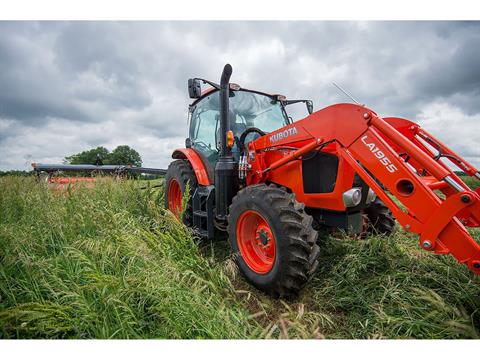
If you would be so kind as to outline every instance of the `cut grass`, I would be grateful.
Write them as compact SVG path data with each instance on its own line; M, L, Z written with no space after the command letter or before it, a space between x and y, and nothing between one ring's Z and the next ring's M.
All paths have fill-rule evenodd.
M163 208L162 193L157 188L142 190L133 180L119 183L108 180L99 181L94 189L77 188L64 193L52 191L28 178L5 177L0 180L0 338L328 338L478 338L480 330L480 280L449 256L436 256L419 249L417 238L400 231L390 238L372 237L365 240L355 240L339 235L322 239L320 269L297 300L286 301L274 300L255 290L239 276L231 259L226 241L199 242Z

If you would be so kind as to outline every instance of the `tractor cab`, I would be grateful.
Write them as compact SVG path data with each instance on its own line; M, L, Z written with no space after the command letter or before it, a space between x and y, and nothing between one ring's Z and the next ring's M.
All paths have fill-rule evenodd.
M249 129L260 130L247 133L244 140L245 145L260 136L288 125L292 122L286 111L286 106L293 102L280 95L273 95L251 90L243 89L236 84L230 84L229 95L228 130L232 131L234 138L234 144L231 150L233 158L238 161L240 155L239 142L242 135ZM197 152L212 173L217 160L220 148L220 92L216 85L206 80L201 80L213 86L203 92L199 89L197 93L190 92L190 96L196 100L189 107L189 137L186 143ZM310 113L311 100L298 100L294 102L305 102Z

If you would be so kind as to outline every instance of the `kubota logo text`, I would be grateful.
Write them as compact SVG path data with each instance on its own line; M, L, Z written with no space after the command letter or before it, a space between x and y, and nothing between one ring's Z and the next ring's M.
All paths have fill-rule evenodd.
M297 127L292 127L281 132L271 135L269 139L271 143L279 141L293 135L297 134L298 132L296 128Z
M395 165L391 163L391 162L385 155L376 145L375 143L371 143L367 142L367 136L362 136L361 140L379 160L382 165L384 165L387 170L391 173L393 173L398 170Z

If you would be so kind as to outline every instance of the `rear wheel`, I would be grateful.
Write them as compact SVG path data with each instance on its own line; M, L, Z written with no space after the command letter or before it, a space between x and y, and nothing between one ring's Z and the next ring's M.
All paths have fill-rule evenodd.
M197 181L196 176L188 160L174 160L169 166L165 178L165 207L171 211L179 220L182 213L182 200L187 189L187 184L189 184L189 195L190 197L186 204L186 208L183 214L182 220L185 225L192 226L193 218L192 202L191 198L197 187Z
M377 197L372 204L365 210L364 214L366 217L366 235L382 235L389 236L394 232L396 224L395 219L392 214L389 208Z
M263 184L245 187L234 198L230 207L228 231L231 245L239 270L254 286L276 297L287 297L296 296L316 269L318 265L319 248L316 243L317 233L312 227L312 217L306 214L304 210L304 205L296 201L294 195L276 186Z

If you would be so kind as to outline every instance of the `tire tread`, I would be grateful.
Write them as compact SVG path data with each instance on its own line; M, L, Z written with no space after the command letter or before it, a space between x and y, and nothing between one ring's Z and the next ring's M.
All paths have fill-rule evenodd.
M276 224L282 231L281 241L286 241L287 257L282 265L281 275L274 281L266 286L261 286L262 290L275 297L293 297L298 295L318 266L318 259L320 250L316 240L318 235L312 226L313 218L305 212L304 205L296 200L294 194L288 193L286 189L271 185L260 184L249 186L239 191L233 199L229 214L232 214L236 205L244 198L252 199L258 199L277 212ZM230 240L234 242L236 227L229 216L229 228ZM251 278L244 272L247 279L253 282ZM237 253L238 262L241 255Z

